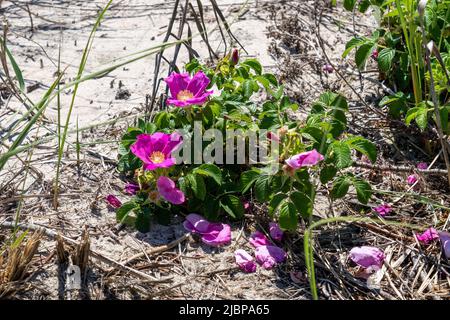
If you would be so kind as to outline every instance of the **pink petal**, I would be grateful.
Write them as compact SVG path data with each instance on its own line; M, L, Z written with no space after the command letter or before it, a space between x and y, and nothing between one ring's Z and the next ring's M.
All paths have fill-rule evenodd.
M256 265L254 261L253 257L244 250L240 249L239 249L235 251L234 256L235 254L236 263L240 268L243 271L248 273L252 273L256 271Z
M186 217L185 226L186 229L192 232L196 232L202 234L207 233L209 232L211 227L211 223L206 220L206 219L199 215L194 213L190 214Z
M177 205L182 204L185 200L185 196L183 192L175 187L175 182L170 179L170 178L163 176L162 176L158 178L157 185L158 190L162 197L167 201L173 204Z
M178 73L172 72L172 74L164 80L167 84L171 93L171 97L176 97L181 90L185 90L191 80L191 79L188 73Z
M209 84L210 83L210 79L205 75L203 71L199 70L193 77L190 81L186 89L193 93L196 98L200 95L202 95Z
M231 241L231 229L229 225L227 224L215 223L210 225L209 232L204 234L203 233L202 241L206 244L213 246L219 246L229 244Z
M438 233L440 239L444 254L447 259L450 259L450 233L442 231Z
M418 178L417 180L416 174L415 176L414 174L407 177L407 183L410 185L412 185L417 182Z
M416 239L426 245L430 244L434 240L439 238L439 235L437 231L433 228L430 228L421 234L416 234Z
M324 158L324 157L314 149L313 150L305 152L295 155L292 157L286 160L286 163L291 167L295 169L306 166L312 166L325 159Z
M113 207L116 208L120 208L122 205L121 201L115 196L113 195L109 195L106 197L106 201Z
M281 241L283 237L283 232L277 223L271 222L269 224L269 231L272 238L273 239L277 241Z
M364 246L360 247L355 247L350 250L350 254L349 256L351 260L360 266L366 268L380 269L383 264L385 256L383 251L378 248L369 246Z
M374 207L374 211L376 211L380 216L384 216L390 213L392 209L390 205L388 204L384 204L379 206L375 208Z
M272 246L268 245L270 246L260 246L255 249L255 253L256 261L260 264L261 264L264 269L270 269L277 264L283 262L286 258L286 252L282 249L276 246Z
M417 164L417 168L423 170L429 169L428 168L428 164L424 162L421 162Z
M125 186L125 192L131 195L135 195L140 189L139 185L134 183L127 183Z
M259 231L256 231L250 236L249 241L254 247L265 246L270 245L270 241L267 238L263 233Z

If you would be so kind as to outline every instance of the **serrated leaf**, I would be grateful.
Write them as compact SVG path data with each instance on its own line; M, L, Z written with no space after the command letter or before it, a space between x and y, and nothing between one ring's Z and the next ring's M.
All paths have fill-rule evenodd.
M258 178L255 183L255 194L256 198L259 202L263 202L267 201L270 193L270 188L269 184L270 180L270 176L266 175L263 175Z
M214 164L203 164L193 170L193 173L198 174L205 176L210 177L219 185L223 184L222 183L222 171L219 167Z
M378 59L377 58L379 68L381 72L386 72L390 70L392 65L392 62L395 56L395 50L390 48L384 48L379 52Z
M298 216L297 211L294 204L290 201L286 201L281 204L281 205L279 213L279 217L278 221L281 229L294 231L297 227L298 223Z
M256 72L256 74L261 75L262 71L262 67L259 61L255 59L248 59L244 61L241 63L248 66Z
M278 193L273 196L269 204L268 213L272 218L274 214L283 200L287 198L287 194L283 193Z
M324 184L333 179L337 172L337 168L331 165L326 165L328 166L323 167L320 173L320 180L322 184Z
M260 177L260 173L257 172L253 170L248 171L244 172L243 172L240 177L241 192L244 194L245 193L250 189L255 181Z
M221 198L220 203L221 206L224 211L233 218L238 219L243 217L244 215L245 209L240 199L237 197L233 195L225 195L225 196Z
M331 192L332 198L336 199L344 197L347 193L351 184L351 179L347 176L340 176L334 181L333 188Z
M351 152L350 148L345 142L337 141L331 145L331 149L333 153L335 160L335 164L338 169L341 169L349 167L352 163Z
M196 198L201 199L199 200L204 200L206 195L206 186L204 180L202 176L197 174L188 174L186 177L188 180L191 188Z
M354 180L353 178L353 185L355 188L357 193L357 197L359 202L365 204L367 204L372 194L372 189L369 183L364 180L355 178Z
M373 42L369 42L360 46L357 50L355 54L355 62L357 66L360 70L364 69L366 61L368 59L375 47L375 45Z
M301 214L304 219L308 219L312 214L313 210L314 200L311 196L311 195L303 193L304 192L295 191L291 193L290 198L292 202L295 206L297 210Z
M132 210L136 208L137 204L135 202L131 201L128 202L124 203L123 203L121 207L116 210L116 218L119 223L122 223L127 217Z
M364 138L360 137L352 137L350 138L345 140L345 141L349 146L352 149L354 149L358 151L367 156L372 163L376 163L377 154L377 150L375 144Z

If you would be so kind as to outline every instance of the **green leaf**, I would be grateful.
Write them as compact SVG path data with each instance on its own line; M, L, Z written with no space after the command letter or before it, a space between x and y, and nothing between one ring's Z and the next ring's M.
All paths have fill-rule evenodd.
M256 180L255 185L255 194L256 198L259 202L263 202L267 201L270 194L270 188L269 184L270 180L270 176L266 175L262 175Z
M241 190L242 194L246 193L251 187L254 183L260 176L260 173L253 170L249 170L251 171L246 171L241 174L240 178L240 182Z
M369 0L362 0L359 5L358 9L361 13L365 13L369 7L371 3L370 2Z
M331 165L328 165L324 167L323 168L320 173L320 180L323 185L332 179L333 179L337 172L337 168Z
M128 201L130 202L123 203L121 207L117 209L116 214L116 218L118 222L122 223L127 217L132 210L136 208L137 204L133 201Z
M150 208L146 207L143 207L142 209L137 212L137 216L135 222L135 228L139 231L143 233L148 232L150 228L151 215Z
M363 37L355 37L346 43L346 45L345 50L342 55L342 58L344 58L349 54L352 49L358 46L362 45L367 42L371 40L368 39Z
M356 0L344 0L344 8L349 11L353 11L354 8L356 3Z
M231 195L225 195L225 196L221 198L220 203L221 206L224 211L233 218L236 219L242 218L244 215L245 210L243 205L241 201L237 196Z
M222 171L219 167L214 164L203 164L193 170L193 173L203 175L209 177L210 177L219 185L223 184L222 183Z
M362 70L363 69L368 58L371 54L375 47L375 45L373 42L369 42L360 46L357 50L355 54L355 61L358 68L358 69Z
M278 221L281 229L293 231L297 228L298 222L298 216L297 211L294 204L293 203L289 201L284 201L280 208L279 217Z
M248 59L244 61L241 63L248 66L256 72L256 74L261 75L262 71L262 67L258 60L254 59Z
M414 119L418 126L422 131L427 127L428 121L428 108L423 104L422 104L417 107L414 107L408 110L405 120L406 125L410 125L410 122Z
M211 199L211 200L205 202L204 205L204 211L205 217L209 220L216 221L219 215L220 203L219 201L215 199Z
M391 69L393 58L394 60L395 54L395 50L390 48L384 48L379 52L378 59L378 64L380 71L385 72L389 71Z
M347 193L352 181L351 182L350 178L346 175L338 177L334 182L333 187L333 188L331 192L331 196L335 199L344 197Z
M372 189L369 183L364 180L356 178L354 179L353 180L353 185L355 188L357 193L357 197L360 203L367 204L372 194Z
M192 190L193 190L195 197L201 200L204 200L206 195L206 186L203 178L201 175L193 174L188 174L186 177L188 180Z
M0 41L1 44L5 46L4 47L5 49L14 71L17 79L19 83L19 87L22 92L23 92L25 88L25 84L24 80L23 75L18 65L13 56L9 50L6 46L6 44L3 44L3 41Z
M344 142L340 141L336 141L331 145L331 149L333 153L335 160L335 164L338 169L341 169L349 167L352 164L351 151L350 147Z
M310 195L308 195L302 192L296 191L292 193L291 192L290 198L292 202L295 206L297 210L301 214L304 219L308 219L312 214L313 211L314 199L311 199Z
M288 197L287 194L283 193L278 193L273 196L269 204L268 213L272 218L282 201Z
M364 138L360 137L352 137L350 138L345 140L345 141L351 149L354 149L358 151L367 156L372 163L376 163L377 154L377 150L375 144Z

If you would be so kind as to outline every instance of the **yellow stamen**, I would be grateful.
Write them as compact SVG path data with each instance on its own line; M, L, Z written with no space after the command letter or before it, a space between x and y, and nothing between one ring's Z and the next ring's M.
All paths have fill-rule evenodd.
M158 151L156 151L152 153L149 158L154 163L161 163L165 160L165 156L162 152Z
M192 98L194 96L193 93L188 90L181 90L177 95L177 100L181 101L185 101Z

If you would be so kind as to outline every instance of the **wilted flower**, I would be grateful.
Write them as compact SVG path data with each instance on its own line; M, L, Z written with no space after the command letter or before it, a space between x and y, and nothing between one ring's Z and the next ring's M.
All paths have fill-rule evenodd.
M231 242L231 229L229 225L220 223L211 223L205 219L201 216L193 213L194 214L189 214L183 224L186 230L195 233L202 235L202 241L208 245L217 246L223 245L227 244Z
M252 273L256 271L256 265L252 256L244 250L240 249L239 249L234 252L237 265L239 266L241 270L248 273Z
M174 181L167 177L163 176L162 176L158 178L157 183L157 187L160 194L164 199L171 203L176 205L181 204L185 201L185 197L184 193L180 190L176 188L175 183Z
M440 239L444 254L447 259L450 259L450 233L442 231L441 230L438 234Z
M112 207L116 208L120 208L122 205L121 201L115 196L113 195L108 195L107 197L106 195L106 200Z
M270 222L269 225L269 231L272 238L273 239L277 241L281 241L283 237L283 232L277 223L273 222Z
M374 60L377 60L378 58L378 54L379 56L378 49L377 51L376 49L372 51L371 56Z
M373 270L377 270L381 268L383 264L385 256L383 251L379 248L368 246L363 246L359 247L355 247L350 250L349 256L352 261L358 265L364 268L370 268Z
M159 202L160 198L160 195L158 191L154 190L150 192L149 191L148 197L151 202L155 203Z
M430 228L421 234L417 234L415 235L417 240L422 243L426 245L430 244L434 240L439 238L438 232L433 228Z
M418 180L417 176L414 174L410 175L407 178L407 182L410 186L411 185L415 184Z
M322 68L323 71L327 73L332 73L334 69L333 68L330 64L325 64Z
M250 236L249 241L254 247L256 247L270 245L270 241L268 239L263 233L259 231L256 231Z
M285 126L284 126L278 129L278 136L281 138L285 136L288 131L288 128Z
M255 253L256 261L261 264L264 269L270 269L278 263L284 262L286 258L286 252L282 249L276 246L269 245L265 246L260 246L255 249Z
M233 49L233 51L231 57L231 61L232 65L237 65L239 61L239 51L237 49Z
M179 107L184 107L192 105L200 105L204 103L213 92L214 91L207 91L206 89L210 82L210 79L201 71L199 71L191 78L188 73L177 73L173 72L170 76L165 79L165 81L169 87L171 93L171 97L167 99L167 103Z
M417 164L417 168L421 170L425 170L428 169L428 164L424 162L421 162Z
M158 168L166 168L176 164L176 159L171 154L182 141L181 136L177 133L167 134L159 132L152 134L141 134L137 136L137 140L130 148L133 154L139 158L144 164L143 166L145 170L154 170Z
M127 183L124 188L125 192L131 195L135 195L140 189L139 185L134 183Z
M267 134L267 138L272 141L280 142L280 138L276 133L269 131Z
M311 166L316 165L316 164L324 159L323 155L322 155L314 149L313 150L301 153L293 156L286 160L286 163L291 167L295 169L297 169L306 166Z
M392 209L390 205L388 204L384 204L374 208L374 212L375 210L380 216L384 216L388 214Z

